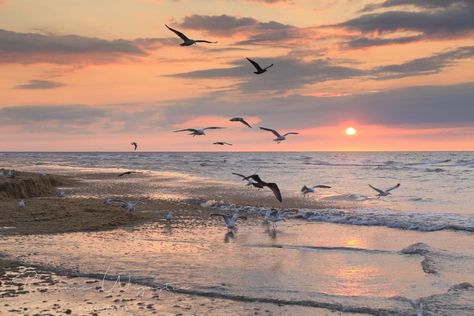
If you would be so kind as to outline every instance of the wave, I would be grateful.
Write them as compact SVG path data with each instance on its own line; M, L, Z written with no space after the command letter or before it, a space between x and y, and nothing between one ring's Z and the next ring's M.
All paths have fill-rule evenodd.
M467 232L474 232L474 216L445 213L415 213L396 211L379 208L365 208L343 209L324 208L322 209L297 209L297 215L289 216L290 217L311 221L364 226L383 226L396 229L422 231L436 231L447 230ZM270 209L269 207L241 206L220 201L210 200L200 204L203 207L214 208L222 210L254 212L253 213L261 214ZM275 210L288 211L295 211L295 209L282 209Z

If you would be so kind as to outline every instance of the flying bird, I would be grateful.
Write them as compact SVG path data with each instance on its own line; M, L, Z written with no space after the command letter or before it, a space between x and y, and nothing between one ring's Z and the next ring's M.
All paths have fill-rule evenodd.
M181 132L188 131L191 133L188 135L197 136L201 136L206 135L205 132L206 130L217 129L224 129L224 127L205 127L207 128L199 129L191 129L193 128L179 130L173 131L176 132Z
M252 127L248 122L246 122L244 118L240 117L236 117L232 118L228 121L236 122L240 122L245 125L249 127L249 128L253 128Z
M217 145L223 145L221 146L225 145L232 146L232 144L231 143L223 142L215 142L212 144Z
M140 172L131 171L128 171L124 172L118 175L118 177L122 177L123 176L133 174L138 173Z
M232 172L232 174L236 175L242 178L243 181L247 181L247 186L253 186L259 189L262 189L263 187L263 185L262 184L257 182L248 176L247 176L237 173Z
M331 188L330 186L324 185L318 185L310 187L309 187L305 185L301 188L301 191L304 197L305 197L310 193L315 193L315 189L318 188Z
M262 74L268 71L266 70L274 65L272 64L270 65L264 68L263 68L256 62L248 58L245 58L256 68L256 72L255 70L254 74Z
M189 46L193 45L197 43L218 43L205 40L194 40L187 37L186 35L179 31L172 28L165 24L165 25L169 30L173 32L184 41L179 45L181 46Z
M385 190L382 190L375 187L369 184L369 188L370 187L374 190L378 192L377 196L380 198L380 197L385 196L391 195L390 191L391 191L401 186L399 182L398 184Z
M228 229L232 230L236 228L236 223L239 218L246 220L247 218L243 216L239 216L239 213L237 212L233 213L235 214L230 215L215 213L210 214L210 216L219 216L223 218L225 223L225 225Z
M281 135L280 133L275 130L269 128L261 127L259 128L262 130L268 131L273 133L277 138L272 141L279 143L282 141L286 140L286 136L289 135L296 135L300 133L294 132L289 132L285 134Z
M133 142L129 143L133 146L134 146L134 150L136 151L138 147L138 146L137 142Z
M245 180L252 179L254 183L252 183L252 185L258 188L268 187L272 191L276 198L279 202L282 202L282 196L279 188L277 184L275 183L270 183L263 181L257 174L253 174L255 175L248 176L244 178Z

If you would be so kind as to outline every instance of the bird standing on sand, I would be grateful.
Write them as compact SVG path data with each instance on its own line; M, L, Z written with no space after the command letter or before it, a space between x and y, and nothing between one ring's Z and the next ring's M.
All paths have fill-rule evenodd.
M134 150L136 151L138 147L138 143L136 142L132 142L130 143L133 147L134 145Z
M173 216L172 212L168 211L170 212L165 213L164 218L167 222L170 222L172 220Z
M267 72L268 69L274 65L272 64L270 65L264 68L263 68L256 62L248 58L245 58L255 67L256 71L255 70L254 74L262 74L266 72Z
M253 128L252 127L248 122L246 122L244 118L240 117L234 117L229 120L230 121L235 122L239 122L249 127L249 128Z
M273 133L277 138L272 141L279 143L282 141L286 140L286 136L289 135L296 135L300 133L294 132L289 132L285 134L281 135L280 133L273 129L262 127L259 128L262 130L268 131Z
M176 132L181 132L188 131L191 133L188 135L197 136L202 136L206 135L205 132L206 130L217 129L224 129L224 127L207 127L205 128L199 129L195 129L191 128L179 130L173 131Z
M374 190L378 192L377 196L380 198L380 197L385 196L391 195L390 191L391 191L401 186L399 182L398 184L385 190L382 190L375 187L369 184L369 188L370 187Z
M219 216L223 218L225 223L225 225L228 229L232 230L236 228L236 223L239 218L241 219L245 219L246 220L247 218L243 216L239 216L239 214L238 212L234 212L236 213L230 215L215 213L209 214L212 216Z
M21 208L25 208L25 203L23 199L20 199L17 203L17 207L23 209Z
M130 201L116 200L113 202L116 202L120 203L119 207L126 209L131 213L131 212L135 211L136 207L141 204L146 204L142 201Z
M172 28L165 24L165 25L169 30L173 32L184 41L179 45L181 46L189 46L193 45L197 43L218 43L205 40L194 40L187 37L186 35L179 31Z
M310 193L315 193L315 189L318 188L331 188L330 186L324 185L318 185L310 187L309 187L305 185L301 188L301 191L304 197L305 197Z
M217 145L225 146L224 145L232 146L232 144L231 143L223 142L215 142L212 144Z

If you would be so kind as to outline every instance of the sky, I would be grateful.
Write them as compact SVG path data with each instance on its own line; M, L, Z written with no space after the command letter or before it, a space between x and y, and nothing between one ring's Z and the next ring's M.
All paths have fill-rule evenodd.
M0 0L0 151L130 151L135 140L142 151L331 151L474 150L474 2L469 0L143 0ZM194 39L207 39L218 43L180 47L181 40L166 28L165 23ZM185 128L201 128L217 125L226 129L208 131L206 136L195 137L173 131ZM299 132L278 145L271 133L259 129L260 125L283 132ZM266 73L257 76L246 57L253 59L263 66L274 64ZM251 129L237 122L229 122L230 117L244 117L253 125ZM344 131L349 127L356 128L356 135L348 136ZM217 140L234 144L226 147L213 145Z

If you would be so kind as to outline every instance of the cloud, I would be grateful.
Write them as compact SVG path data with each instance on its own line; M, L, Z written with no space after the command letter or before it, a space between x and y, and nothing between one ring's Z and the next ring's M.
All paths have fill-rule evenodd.
M15 89L33 89L33 90L37 89L41 90L42 89L52 89L59 88L65 86L65 84L59 82L46 80L31 80L26 83L20 84L16 86L15 85Z
M453 0L441 1L431 0L427 1L407 0L390 0L378 5L372 5L365 9L365 11L371 11L377 8L390 8L405 5L410 5L415 6L421 10L417 11L389 11L378 13L372 13L363 15L336 25L343 28L358 31L362 34L345 43L348 47L357 48L381 45L407 43L429 39L449 39L467 37L474 33L474 2L465 0ZM416 34L394 36L401 32L411 32ZM392 35L388 38L382 36L387 35Z
M386 79L401 78L410 76L434 74L441 72L444 68L452 65L457 61L463 59L474 57L474 46L462 47L442 53L436 54L432 56L417 59L404 63L400 64L377 67L372 71L376 74L377 79Z
M366 75L365 71L349 67L338 65L330 59L318 59L306 62L296 58L286 57L276 57L274 58L260 58L256 61L263 66L273 63L276 65L263 75L257 76L253 74L254 69L250 63L244 59L233 62L234 67L226 68L217 68L170 75L171 77L186 78L206 79L233 78L239 80L238 89L245 92L276 91L282 92L297 88L300 88L306 85L331 80L338 80L351 78Z
M26 64L43 62L57 64L88 63L109 63L121 58L127 58L138 57L147 55L146 49L152 49L163 41L159 39L147 39L125 40L121 39L113 40L107 40L96 38L77 36L79 35L46 35L35 33L21 33L4 30L0 30L0 63L17 63Z

